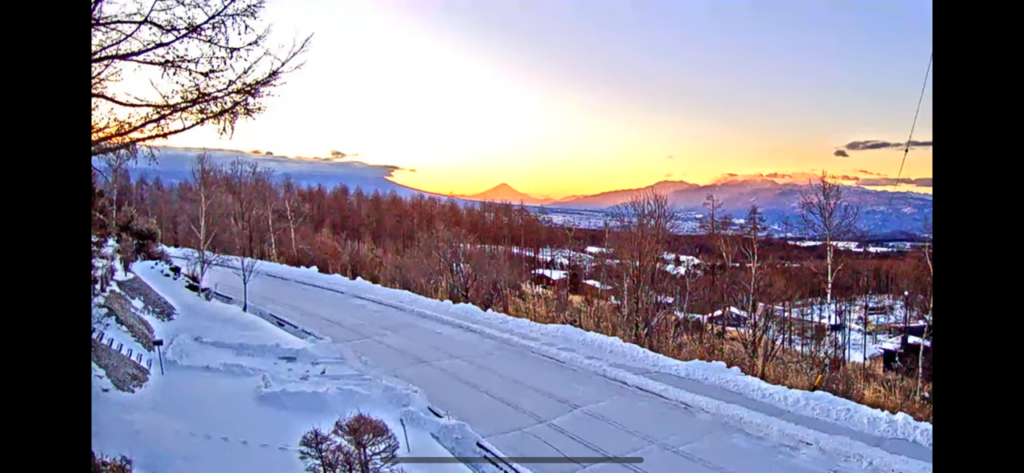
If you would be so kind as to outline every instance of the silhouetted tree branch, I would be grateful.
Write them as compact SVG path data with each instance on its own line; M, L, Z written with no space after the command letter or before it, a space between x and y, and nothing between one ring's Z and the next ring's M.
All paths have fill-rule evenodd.
M266 47L270 29L259 25L266 0L92 0L92 156L99 156L171 136L200 126L214 125L222 135L232 133L238 120L253 117L265 111L264 100L286 75L302 66L298 59L309 47L311 35L279 54ZM125 87L124 76L129 73L138 78L148 80L151 89L147 95Z

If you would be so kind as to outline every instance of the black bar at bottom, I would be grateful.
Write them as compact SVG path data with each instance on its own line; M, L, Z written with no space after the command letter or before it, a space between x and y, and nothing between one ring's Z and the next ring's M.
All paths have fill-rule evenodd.
M603 463L620 464L638 464L644 461L642 457L497 457L496 459L504 462L520 464L599 464ZM489 457L397 457L391 463L398 464L438 464L459 463L468 464L489 463Z

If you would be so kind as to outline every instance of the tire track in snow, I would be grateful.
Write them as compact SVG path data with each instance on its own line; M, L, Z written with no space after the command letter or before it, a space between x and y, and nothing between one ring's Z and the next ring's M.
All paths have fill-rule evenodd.
M930 464L843 437L825 433L777 418L769 422L762 418L770 416L753 411L748 415L737 417L722 405L734 406L726 402L693 394L676 387L664 385L671 392L699 400L698 404L708 403L709 407L702 405L698 408L720 418L726 424L731 424L744 430L751 429L772 436L782 435L839 456L847 460L853 459L873 467L896 471L930 471ZM522 345L533 353L570 366L574 365L537 351L514 336L500 333L499 329L476 325L453 316L449 316L372 297L365 296L322 285L264 272L267 277L295 284L335 293L412 314L429 316L435 322L463 330L505 344ZM666 394L651 391L628 380L634 377L634 373L623 373L621 380L595 369L594 374L638 390L676 402L684 403ZM565 355L571 358L591 358L573 353ZM822 442L818 436L826 437L830 442ZM542 348L557 348L545 343ZM319 316L313 316L318 319L334 322ZM649 381L644 377L643 382Z
M448 356L445 360L430 361L416 354L384 341L377 337L373 337L340 322L293 306L282 302L276 304L300 311L305 315L342 328L357 335L362 339L373 339L378 343L417 361L415 366L430 365L447 376L538 422L528 428L544 425L592 451L606 457L617 457L609 452L508 399L494 393L481 386L437 365L441 361L460 360L477 368L487 370L487 367L455 355L435 345L430 347ZM586 411L586 407L526 384L527 388L551 400L583 413L604 424L645 441L651 446L657 447L721 473L731 473L731 471L706 459L665 444L645 434L638 432L600 414ZM645 469L629 464L621 464L626 468L639 473L646 473ZM519 383L519 381L496 372L488 371L506 380ZM559 361L559 363L575 371L580 370ZM303 284L285 278L277 277L288 282ZM684 403L672 402L687 408L691 407ZM349 296L349 294L331 290L334 292ZM622 385L616 380L601 376ZM377 301L362 299L372 303ZM379 304L390 307L390 304ZM402 310L399 306L394 309ZM562 452L553 447L555 451ZM650 393L645 390L640 391Z

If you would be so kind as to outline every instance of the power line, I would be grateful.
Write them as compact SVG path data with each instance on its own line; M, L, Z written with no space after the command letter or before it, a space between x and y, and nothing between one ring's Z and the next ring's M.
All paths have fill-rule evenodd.
M890 195L889 204L891 206L892 199L894 195L895 190L899 183L904 165L912 142L913 135L926 88L933 60L933 53L930 53L929 60L924 80L920 94L910 132L905 148L898 174L894 183L893 194Z

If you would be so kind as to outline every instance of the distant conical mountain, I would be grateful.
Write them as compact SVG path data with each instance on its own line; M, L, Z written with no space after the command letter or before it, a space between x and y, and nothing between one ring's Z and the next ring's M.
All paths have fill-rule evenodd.
M528 205L540 205L554 202L550 199L538 198L521 192L515 189L506 183L502 183L486 191L477 194L460 196L465 199L481 201L505 201L517 204L521 202Z
M500 201L572 211L601 211L628 200L641 192L651 190L667 196L673 206L684 212L700 213L704 211L703 203L708 194L714 194L723 207L721 212L742 218L753 203L759 206L770 222L776 223L788 218L792 224L798 223L798 203L801 190L818 175L809 173L776 174L778 173L745 175L727 174L709 184L700 185L682 181L662 181L643 188L615 190L592 195L576 195L555 199L536 197L516 190L505 182L476 195L454 196L461 205L476 201ZM329 189L341 184L368 193L393 193L405 197L420 195L446 196L411 188L391 180L396 166L372 165L351 159L335 160L300 159L230 150L206 150L214 162L225 165L236 159L254 161L272 171L275 180L289 179L301 186L323 186ZM845 187L847 199L861 207L860 227L869 232L919 232L926 220L931 218L932 196L905 190L898 192L874 190L858 186L853 177ZM129 169L133 177L161 178L165 183L188 181L192 162L199 149L160 147L154 148L158 161L152 162L143 160Z

